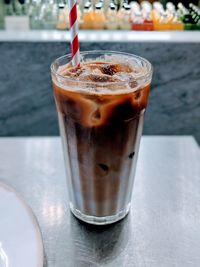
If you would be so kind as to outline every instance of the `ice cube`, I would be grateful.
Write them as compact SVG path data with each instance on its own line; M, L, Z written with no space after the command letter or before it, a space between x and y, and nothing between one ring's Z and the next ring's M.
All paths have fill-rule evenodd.
M131 88L135 88L139 85L138 84L136 80L133 80L129 81L129 85Z
M113 75L117 72L118 72L118 68L116 67L119 65L114 65L104 64L100 69L102 73L108 75L112 76Z
M112 82L119 81L114 77L113 77L106 75L99 75L93 74L89 74L87 75L81 75L80 77L81 79L79 80L87 81L103 83L106 82Z
M122 81L126 81L126 82L130 80L132 77L129 73L121 72L119 72L115 74L114 77L115 77L119 80Z

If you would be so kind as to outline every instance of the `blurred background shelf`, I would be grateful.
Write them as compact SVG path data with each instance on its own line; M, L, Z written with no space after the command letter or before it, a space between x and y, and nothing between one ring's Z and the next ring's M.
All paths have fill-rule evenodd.
M81 51L94 50L109 50L133 53L146 58L153 64L154 70L153 79L148 108L145 117L144 134L159 135L193 135L200 144L200 132L199 128L200 116L200 96L199 92L200 84L200 48L199 44L200 36L198 32L155 32L149 33L116 31L112 32L104 31L100 32L84 31L80 31L80 37L81 41L80 46ZM64 31L30 31L26 32L0 32L0 60L2 68L0 72L0 136L54 136L59 134L57 120L50 75L50 64L56 58L70 52L69 33Z
M80 42L170 42L174 43L178 42L191 43L200 43L200 31L169 31L161 32L133 31L129 31L113 30L115 31L103 30L96 31L90 30L80 30L79 36ZM69 31L47 30L40 30L18 31L6 31L2 30L0 33L0 41L4 42L5 41L11 41L44 42L70 41L70 35Z

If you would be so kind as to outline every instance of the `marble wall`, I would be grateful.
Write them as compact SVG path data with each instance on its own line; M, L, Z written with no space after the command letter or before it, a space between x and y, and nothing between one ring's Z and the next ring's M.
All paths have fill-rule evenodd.
M173 135L194 135L200 144L200 44L152 43L137 43L133 44L127 43L82 43L81 50L107 49L112 50L123 51L140 55L151 61L154 67L154 72L153 81L149 104L146 114L144 134ZM50 74L50 63L57 57L69 52L69 48L64 42L60 43L51 42L43 43L15 42L0 42L0 136L21 136L58 135L57 117L52 92Z

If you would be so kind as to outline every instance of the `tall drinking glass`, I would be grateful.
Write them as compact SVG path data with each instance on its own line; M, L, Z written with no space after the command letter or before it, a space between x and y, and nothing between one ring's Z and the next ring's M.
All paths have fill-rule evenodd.
M142 132L145 109L147 105L152 75L152 66L146 59L130 54L106 51L81 52L81 68L77 70L70 68L71 55L67 55L59 58L54 61L51 66L51 70L55 100L57 108L60 130L63 146L69 196L69 203L71 211L75 216L84 221L93 224L108 224L119 220L126 216L129 211L135 172L140 140Z

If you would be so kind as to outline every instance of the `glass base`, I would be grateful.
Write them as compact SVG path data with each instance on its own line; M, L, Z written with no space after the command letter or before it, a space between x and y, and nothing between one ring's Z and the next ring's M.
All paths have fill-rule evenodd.
M70 201L70 209L74 216L83 221L90 224L97 225L104 225L111 224L118 221L122 219L129 213L130 207L130 202L124 210L119 212L116 215L101 217L87 215L83 213L79 210L75 209L72 203Z

